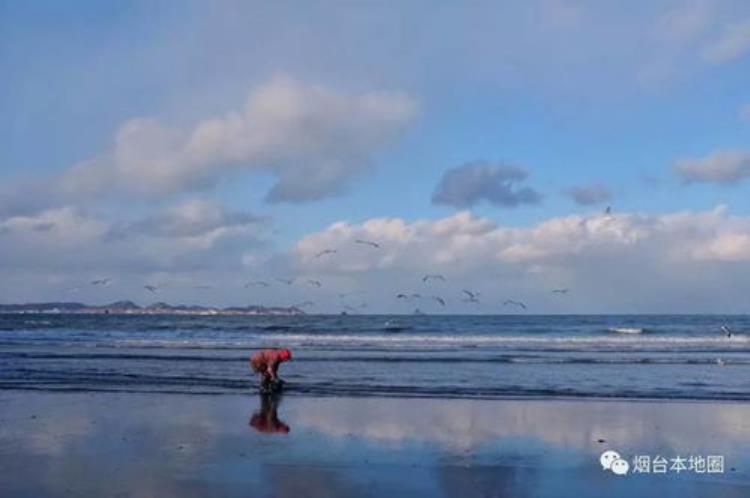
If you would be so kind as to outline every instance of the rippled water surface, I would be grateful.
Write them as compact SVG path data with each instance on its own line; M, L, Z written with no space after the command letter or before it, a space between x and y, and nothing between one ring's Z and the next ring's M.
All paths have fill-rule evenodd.
M255 386L246 361L252 349L283 346L294 350L295 360L281 368L290 394L407 396L472 398L536 397L540 396L711 399L750 399L750 316L361 316L199 317L39 315L1 315L0 324L0 389L206 393L217 394L243 392Z

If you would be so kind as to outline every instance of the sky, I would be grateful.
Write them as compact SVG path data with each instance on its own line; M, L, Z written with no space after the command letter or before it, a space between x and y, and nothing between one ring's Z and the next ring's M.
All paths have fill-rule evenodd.
M633 2L554 0L519 2L403 2L397 7L379 2L312 1L21 2L0 1L0 302L79 301L100 304L122 299L215 305L304 305L306 312L432 313L747 313L750 277L750 4L741 0Z

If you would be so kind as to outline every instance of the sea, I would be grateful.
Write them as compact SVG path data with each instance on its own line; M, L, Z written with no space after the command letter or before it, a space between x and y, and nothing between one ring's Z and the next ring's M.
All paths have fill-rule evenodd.
M99 391L217 395L256 392L258 384L247 363L253 350L282 347L292 349L293 360L280 368L287 395L470 398L603 398L717 400L750 400L750 316L630 315L554 315L448 316L444 315L212 316L137 316L50 314L0 315L0 390Z

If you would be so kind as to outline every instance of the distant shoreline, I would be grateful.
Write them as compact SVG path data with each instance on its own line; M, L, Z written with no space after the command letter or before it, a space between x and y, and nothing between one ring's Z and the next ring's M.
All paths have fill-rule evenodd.
M237 316L276 315L289 316L307 314L302 310L294 306L288 307L269 307L256 305L225 307L218 307L191 305L172 305L162 302L144 306L140 306L130 301L120 301L103 305L88 305L76 302L60 302L9 304L0 304L0 314L77 314L100 315L184 315L207 316Z

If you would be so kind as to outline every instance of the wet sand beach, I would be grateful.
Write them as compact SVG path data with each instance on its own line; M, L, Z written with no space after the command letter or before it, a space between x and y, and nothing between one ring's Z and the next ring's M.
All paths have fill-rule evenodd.
M729 402L699 402L575 400L481 400L288 396L272 400L253 395L208 396L117 393L45 393L7 391L0 393L0 496L26 497L71 496L128 496L380 497L409 496L440 497L741 497L750 493L750 404ZM673 467L673 459L712 455L724 457L724 472L668 469L666 473L634 473L632 467L637 456L665 457ZM616 450L631 466L631 471L622 477L602 468L598 459L603 451Z

